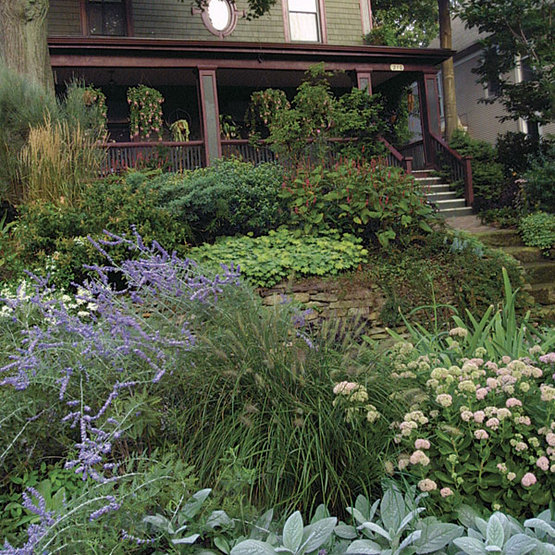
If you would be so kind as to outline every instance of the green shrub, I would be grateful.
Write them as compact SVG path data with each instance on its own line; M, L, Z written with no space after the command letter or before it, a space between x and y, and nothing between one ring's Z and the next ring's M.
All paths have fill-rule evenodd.
M533 210L543 210L548 212L555 213L555 146L552 146L550 150L545 154L538 157L531 163L529 169L524 175L524 187L525 201L528 207Z
M52 273L52 279L59 286L67 287L71 282L82 280L85 274L83 264L91 265L102 261L101 254L85 239L89 235L96 237L101 236L104 230L118 234L130 232L132 225L149 242L157 239L172 249L182 252L186 249L187 232L164 208L160 207L159 195L143 174L131 174L127 176L95 181L87 185L81 201L74 206L44 202L30 203L21 207L21 214L15 230L12 248L18 250L23 261L31 268L43 267ZM113 255L117 258L125 255L125 249L116 250Z
M220 264L239 266L244 277L254 286L270 287L282 280L292 276L312 276L335 275L356 267L365 260L367 252L361 245L361 240L347 234L341 236L339 232L331 232L323 233L319 236L306 236L296 237L288 230L283 227L266 235L257 238L247 237L224 237L212 245L207 244L191 249L190 255L193 259L217 269Z
M496 148L497 160L503 166L505 175L511 179L522 177L525 172L530 168L531 163L549 147L550 141L546 140L538 141L538 139L520 132L506 132L505 134L497 136Z
M519 229L524 243L528 246L537 247L543 250L547 251L555 247L555 214L551 214L544 212L536 212L521 219L519 225Z
M220 160L210 167L173 175L163 175L152 181L152 187L158 191L159 197L158 205L169 211L175 219L191 233L191 241L197 244L214 241L217 236L250 233L260 235L285 223L286 213L283 202L278 197L283 178L283 170L278 164L262 164L257 166L236 160Z
M512 192L506 199L507 180L503 172L503 166L497 162L495 149L488 142L472 139L464 132L457 130L453 135L450 142L451 147L464 156L472 156L472 171L474 195L474 208L478 211L499 206L501 202L504 205L512 203L514 195Z
M355 162L351 160L343 160L330 169L320 166L312 167L300 166L287 176L280 195L287 201L290 211L290 221L306 233L316 230L335 229L361 236L367 239L376 239L386 248L390 241L401 244L407 244L415 237L431 231L432 209L427 204L422 190L411 177L398 168L391 168L375 161L368 164Z

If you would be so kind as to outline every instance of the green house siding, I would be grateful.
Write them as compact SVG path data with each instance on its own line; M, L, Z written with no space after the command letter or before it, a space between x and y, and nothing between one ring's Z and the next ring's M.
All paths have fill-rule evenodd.
M135 37L146 38L193 40L219 40L216 36L210 33L204 25L200 14L191 14L192 3L181 3L176 0L158 0L155 4L150 0L134 0L132 7ZM250 21L239 19L235 31L224 40L232 41L275 42L283 42L284 38L281 8L279 5L273 7L269 14L258 20ZM237 6L239 10L246 8L246 2L240 0Z
M362 26L360 4L358 0L334 0L325 2L326 10L328 43L334 45L362 45Z
M50 4L48 24L48 30L49 36L77 36L81 35L80 6L80 2L73 0L51 0Z
M206 29L199 14L191 14L192 1L180 2L176 0L131 0L131 11L135 37L142 38L213 41L220 40ZM325 8L326 27L329 45L352 45L361 44L362 27L359 0L327 0ZM250 22L244 18L239 18L234 32L223 40L237 42L281 43L285 41L282 0L278 0L267 15ZM76 0L50 0L49 36L76 36L81 35L80 2ZM247 9L247 0L237 0L237 10Z

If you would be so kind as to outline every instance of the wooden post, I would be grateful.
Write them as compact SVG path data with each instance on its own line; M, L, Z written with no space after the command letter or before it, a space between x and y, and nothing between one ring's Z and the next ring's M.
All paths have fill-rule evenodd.
M473 183L471 162L472 156L466 156L463 158L464 162L465 184L465 200L467 206L472 206L474 198L473 191Z
M215 68L199 68L199 84L202 124L205 153L206 165L210 165L212 161L222 156L219 120L219 115L218 98L216 82L216 72Z

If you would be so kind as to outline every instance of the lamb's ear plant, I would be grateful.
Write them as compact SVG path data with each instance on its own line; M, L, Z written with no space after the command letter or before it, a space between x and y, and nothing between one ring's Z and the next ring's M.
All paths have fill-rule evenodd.
M196 542L201 535L197 533L185 535L190 522L198 513L201 509L204 502L210 494L211 489L204 489L195 493L174 516L171 520L160 514L148 515L142 519L144 524L148 524L158 532L161 533L168 538L169 542L175 546L184 545L190 545Z
M443 523L434 518L419 519L419 515L426 509L418 506L426 494L415 496L415 489L411 488L404 497L396 486L389 486L386 490L382 499L377 501L371 506L364 496L359 496L355 506L347 509L359 525L357 529L366 537L352 542L345 553L372 555L393 555L439 553L456 538L460 536L463 531L462 527L453 524ZM335 532L342 535L348 533L347 528ZM379 518L373 519L379 511Z
M529 553L536 555L549 555L555 553L555 528L551 510L545 510L538 517L526 520L523 525L511 517L499 512L493 513L487 521L476 515L472 526L468 527L466 536L455 539L453 543L466 555L486 555L490 553L499 553L505 555L525 555Z
M311 523L305 526L301 515L299 511L294 512L286 521L281 534L269 534L266 541L255 539L249 539L239 543L231 551L231 555L274 555L278 553L287 553L297 555L307 555L315 553L330 541L337 522L337 517L323 517L324 511L320 510Z

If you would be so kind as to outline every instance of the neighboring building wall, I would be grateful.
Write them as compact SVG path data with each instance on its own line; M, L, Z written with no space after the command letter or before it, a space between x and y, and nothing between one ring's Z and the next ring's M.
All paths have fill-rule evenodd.
M498 102L487 104L479 101L485 97L486 91L482 84L476 82L478 76L470 70L478 65L479 51L472 55L455 62L455 82L457 102L457 113L462 124L467 128L469 133L473 138L495 143L498 135L509 131L516 132L520 130L517 121L500 122L498 118L505 114L503 106Z
M131 9L135 37L144 38L215 41L220 40L206 29L199 14L191 14L192 1L182 2L175 0L131 0ZM327 0L325 8L325 17L321 17L321 21L326 21L327 43L335 45L353 45L362 44L362 25L360 0ZM278 0L269 13L258 19L250 21L240 17L234 32L223 40L237 42L285 43L285 36L282 3L288 0ZM81 36L80 2L76 0L50 0L49 29L49 36ZM237 0L237 10L247 10L247 0Z

